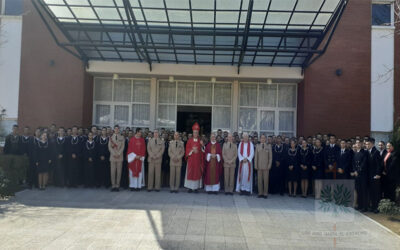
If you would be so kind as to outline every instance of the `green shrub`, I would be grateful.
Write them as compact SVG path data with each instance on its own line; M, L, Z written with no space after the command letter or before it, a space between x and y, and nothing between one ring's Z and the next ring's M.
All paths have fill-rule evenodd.
M21 184L26 178L26 173L29 166L29 161L28 157L24 156L10 155L0 155L0 196L4 197L5 196L9 196L14 195L17 191L21 189Z
M400 215L400 208L395 202L391 201L388 199L382 199L379 204L378 209L381 213L394 216L395 215Z

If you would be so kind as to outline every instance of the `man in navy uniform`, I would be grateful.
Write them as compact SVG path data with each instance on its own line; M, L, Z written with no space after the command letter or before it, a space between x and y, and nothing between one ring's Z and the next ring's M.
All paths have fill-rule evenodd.
M7 136L5 140L4 153L4 154L19 155L21 154L21 138L19 134L18 135L18 130L19 128L17 124L15 124L12 129L12 133Z
M368 189L367 191L368 183L368 171L367 154L362 148L362 143L359 138L356 142L356 152L354 153L353 162L352 160L353 171L350 175L355 177L355 186L357 194L357 201L358 207L356 208L362 212L366 212L368 207Z
M285 190L285 168L284 164L285 156L285 152L287 152L287 150L284 144L282 144L282 140L281 136L277 136L277 142L272 147L272 153L273 155L272 160L272 164L271 168L270 177L271 193L280 193L280 195L283 195Z
M329 143L330 144L325 147L325 175L325 179L336 179L337 167L337 158L340 151L340 149L336 144L336 139L335 135L331 134L333 135L329 135Z
M336 178L339 179L348 179L350 176L350 172L352 172L351 162L352 158L352 155L350 151L346 148L346 144L345 140L341 140L340 143L340 150L337 159L337 171Z
M65 149L66 153L67 169L67 176L68 186L71 187L76 187L79 183L80 178L83 178L80 175L82 171L82 164L81 160L82 152L82 140L79 138L77 126L73 126L72 131L72 133L70 137L66 138L66 142Z
M382 175L383 168L382 161L379 151L374 147L375 141L373 138L369 138L366 144L367 148L368 156L367 158L369 174L368 177L368 189L369 199L371 207L371 211L375 213L379 212L377 208L381 197L380 194L380 179Z

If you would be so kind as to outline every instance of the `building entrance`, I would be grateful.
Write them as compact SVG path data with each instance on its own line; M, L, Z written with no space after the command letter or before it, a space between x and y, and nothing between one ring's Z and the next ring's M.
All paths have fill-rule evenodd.
M212 108L203 106L177 106L177 131L182 132L192 133L192 127L195 122L199 123L200 129L200 134L208 134L211 132L211 128Z

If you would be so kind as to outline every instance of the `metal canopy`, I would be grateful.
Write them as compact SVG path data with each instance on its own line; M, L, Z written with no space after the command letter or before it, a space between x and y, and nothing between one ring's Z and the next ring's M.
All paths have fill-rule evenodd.
M240 65L284 66L305 68L317 58L324 53L347 4L347 0L38 0L33 3L58 45L85 61L94 60L147 62L151 67L152 63L219 64L237 65L239 71ZM67 41L62 43L51 29L50 20L61 30Z

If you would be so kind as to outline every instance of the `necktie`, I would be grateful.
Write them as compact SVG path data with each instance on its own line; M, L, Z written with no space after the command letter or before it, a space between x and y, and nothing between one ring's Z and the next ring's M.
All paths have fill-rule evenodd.
M176 148L177 146L177 140L176 142Z
M115 139L117 142L117 135L115 135Z
M155 138L155 144L157 144L157 140Z
M230 149L231 147L231 142L230 144Z
M264 149L264 142L262 145L262 149Z

